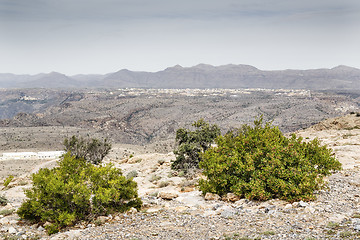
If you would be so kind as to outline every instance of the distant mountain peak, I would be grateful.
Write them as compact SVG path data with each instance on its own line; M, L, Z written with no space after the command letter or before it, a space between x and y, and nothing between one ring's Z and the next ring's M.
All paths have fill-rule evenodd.
M66 76L67 77L65 74L53 71L47 74L44 75L46 76Z
M179 70L183 70L184 68L180 65L179 64L175 65L176 66L166 68L164 71Z
M336 70L349 71L358 70L356 71L360 70L360 69L354 68L355 67L351 67L344 65L341 65L337 66L331 69L332 70Z
M173 66L173 68L178 68L182 69L183 67L181 65L177 64L178 65Z
M213 66L213 65L201 63L202 64L199 64L193 67L195 68L207 70L216 68Z

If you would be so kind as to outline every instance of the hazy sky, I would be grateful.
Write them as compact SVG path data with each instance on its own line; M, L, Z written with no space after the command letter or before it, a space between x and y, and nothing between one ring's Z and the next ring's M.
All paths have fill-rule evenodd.
M66 74L89 73L107 73L126 68L132 70L157 71L178 64L187 67L202 63L215 65L234 64L248 64L263 69L288 69L329 68L342 64L360 68L360 0L195 0L0 0L0 72L25 73L33 74L43 72L58 71Z

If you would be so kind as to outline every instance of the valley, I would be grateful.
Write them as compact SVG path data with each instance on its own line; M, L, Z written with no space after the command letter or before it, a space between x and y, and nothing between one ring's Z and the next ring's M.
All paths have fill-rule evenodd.
M1 91L0 151L11 151L15 149L34 150L62 150L62 140L73 135L81 135L86 137L107 138L113 143L144 145L159 152L172 152L176 129L183 127L190 127L192 122L202 118L212 123L218 124L223 133L234 128L240 127L244 123L252 123L256 117L263 115L265 120L271 121L284 132L289 132L308 127L322 120L358 110L360 96L355 92L316 91L304 90L240 89L151 89L130 88L126 89L70 90L24 89Z

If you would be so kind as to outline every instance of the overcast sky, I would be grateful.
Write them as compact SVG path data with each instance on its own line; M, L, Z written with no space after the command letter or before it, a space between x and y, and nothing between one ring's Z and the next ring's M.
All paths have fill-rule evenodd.
M234 64L248 64L265 70L289 69L330 68L341 64L360 68L360 0L354 0L170 0L0 0L0 72L25 73L31 74L55 71L67 74L90 73L107 73L126 68L132 70L157 71L178 64L188 67L202 63L215 65Z

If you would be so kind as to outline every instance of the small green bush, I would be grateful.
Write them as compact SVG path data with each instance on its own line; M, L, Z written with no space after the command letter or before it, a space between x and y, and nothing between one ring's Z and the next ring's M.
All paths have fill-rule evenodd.
M2 209L4 210L0 210L0 215L7 216L12 214L15 210L16 209Z
M149 180L151 182L155 182L161 179L162 177L158 175L152 175Z
M262 117L254 121L254 126L245 125L239 130L230 132L223 136L219 136L215 141L218 146L208 149L204 154L200 166L203 170L203 174L208 178L199 181L200 190L204 193L209 192L221 195L231 192L248 199L265 200L274 198L278 198L289 201L310 200L315 199L314 190L319 190L324 186L323 177L331 174L332 170L341 170L341 163L334 158L331 150L321 145L317 139L307 143L302 141L301 137L297 138L294 133L289 139L285 137L278 128L273 126L269 123L263 124Z
M201 158L201 153L207 150L211 145L216 137L220 134L220 128L216 125L210 125L202 119L200 119L191 125L196 129L193 131L183 128L178 129L176 133L176 138L177 148L173 151L176 156L176 160L172 162L171 169L177 170L181 170L187 173L191 169L198 169Z
M138 176L138 172L135 170L133 170L129 172L126 176L127 179L130 179Z
M96 139L85 139L81 137L72 136L70 139L65 139L63 143L63 144L65 148L63 149L67 152L71 152L71 155L76 157L78 158L82 158L91 163L95 164L99 164L103 159L110 151L111 147L111 144L105 138L104 141L103 141Z
M9 175L4 181L3 186L6 187L7 187L14 178L14 176L13 175Z
M110 164L105 166L96 166L81 158L76 158L68 153L59 161L59 166L53 169L40 169L38 173L32 175L33 187L25 192L28 199L23 203L17 212L20 217L38 222L49 222L53 224L45 226L49 234L55 233L64 227L72 225L81 220L90 221L101 215L106 215L112 212L122 212L134 207L139 209L141 206L141 201L138 197L137 192L137 183L126 178L119 169L115 168Z
M339 233L339 236L342 238L347 238L352 236L354 234L350 231L343 231Z
M0 196L0 206L6 206L9 201L8 200L5 196L1 195Z
M167 187L170 183L167 181L162 181L158 184L159 188L162 188Z

